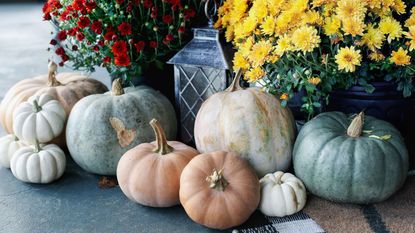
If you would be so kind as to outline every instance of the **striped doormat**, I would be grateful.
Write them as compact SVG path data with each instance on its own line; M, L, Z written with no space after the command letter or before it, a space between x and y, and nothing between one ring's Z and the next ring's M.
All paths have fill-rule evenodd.
M239 228L232 231L232 233L325 233L325 231L313 220L304 212L300 212L293 215L279 218L279 217L255 216L255 217L259 218L263 217L256 222L260 224L256 226L254 225L249 226L242 226ZM253 215L260 215L258 212Z

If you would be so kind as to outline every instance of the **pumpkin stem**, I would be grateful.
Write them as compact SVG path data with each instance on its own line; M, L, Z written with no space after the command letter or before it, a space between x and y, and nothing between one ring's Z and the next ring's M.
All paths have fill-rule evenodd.
M154 119L153 118L150 122L150 124L152 127L154 131L156 138L156 142L157 146L153 151L160 154L160 155L164 155L170 153L174 150L170 145L168 145L164 130L162 129L161 125L158 120Z
M35 153L39 153L42 149L41 148L38 139L37 141L36 139L35 143L34 147L35 145L35 150L34 151Z
M47 85L50 87L60 86L62 84L56 79L57 69L57 64L55 62L51 61L50 62L48 65L48 81Z
M19 139L16 135L12 135L14 136L14 141L19 141Z
M125 93L123 88L122 86L122 82L121 78L118 78L114 80L112 84L112 95L116 96L123 95Z
M347 130L347 135L354 138L358 137L362 134L364 122L364 112L360 112L352 121Z
M226 91L231 92L238 91L236 90L240 90L243 88L240 85L240 79L242 75L242 69L238 69L235 74L235 76L231 84L226 90Z
M223 176L223 167L222 169L218 171L215 169L213 169L213 173L209 176L205 180L209 183L209 187L213 189L215 189L219 191L224 191L227 185L229 184Z
M33 112L37 113L42 110L42 107L39 105L37 100L34 100L33 103Z

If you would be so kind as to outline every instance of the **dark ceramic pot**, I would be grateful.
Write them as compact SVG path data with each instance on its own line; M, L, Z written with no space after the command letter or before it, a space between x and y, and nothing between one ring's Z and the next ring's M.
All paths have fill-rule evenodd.
M347 113L357 113L364 110L366 114L389 122L399 129L406 142L410 157L410 165L412 169L415 168L415 98L404 98L401 91L397 91L397 87L395 84L388 82L373 82L372 84L375 88L374 93L367 93L361 86L354 86L347 90L341 89L334 90L330 95L329 103L326 107L326 111L341 111Z

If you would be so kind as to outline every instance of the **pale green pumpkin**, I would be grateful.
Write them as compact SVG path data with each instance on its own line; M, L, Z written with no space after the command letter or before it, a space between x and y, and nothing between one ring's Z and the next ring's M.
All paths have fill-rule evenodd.
M250 88L244 89L238 84L242 72L238 72L231 86L225 91L214 94L205 101L198 112L195 123L195 139L198 152L205 153L222 150L235 152L249 161L256 171L259 176L279 170L286 171L291 163L292 148L294 143L295 129L294 120L292 115L290 109L282 107L280 102L276 97L257 88Z
M363 113L354 118L353 123L351 118L340 112L327 112L319 115L304 125L297 138L294 148L293 159L295 174L302 180L309 191L318 196L337 202L363 204L379 202L388 198L402 186L406 178L408 169L408 153L403 139L398 130L388 123L369 116L365 117Z
M166 135L168 139L173 139L176 135L177 125L175 113L174 109L168 99L158 92L146 86L132 87L121 89L120 79L113 82L113 90L104 94L92 95L84 98L75 105L68 120L66 135L68 148L72 157L78 165L89 172L104 175L115 175L118 162L122 155L130 149L142 143L154 141L154 134L152 129L148 123L152 118L157 118L165 130Z

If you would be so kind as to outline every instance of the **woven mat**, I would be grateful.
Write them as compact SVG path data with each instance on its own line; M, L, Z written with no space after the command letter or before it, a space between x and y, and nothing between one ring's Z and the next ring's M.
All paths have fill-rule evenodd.
M368 205L354 205L333 203L314 196L309 196L308 202L304 210L294 215L282 218L266 217L257 211L253 215L248 222L231 232L235 233L321 233L326 232L337 233L415 233L415 175L408 176L405 186L393 196L386 201L378 204Z

